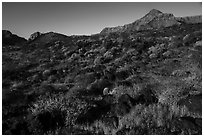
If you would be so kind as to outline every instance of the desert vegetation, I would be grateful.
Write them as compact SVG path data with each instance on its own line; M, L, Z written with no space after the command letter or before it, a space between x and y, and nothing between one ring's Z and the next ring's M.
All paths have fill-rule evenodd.
M155 29L143 30L128 32L112 32L108 34L99 34L88 36L67 36L52 32L43 34L37 33L28 41L17 38L13 41L3 36L2 69L2 134L48 134L54 135L71 134L120 135L147 134L151 135L160 134L177 135L202 134L202 28L202 23L184 24Z

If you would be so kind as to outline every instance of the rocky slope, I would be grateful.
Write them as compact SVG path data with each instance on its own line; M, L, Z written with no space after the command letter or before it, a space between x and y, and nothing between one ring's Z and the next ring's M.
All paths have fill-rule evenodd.
M202 16L201 15L199 16L195 16L181 17L177 17L176 19L181 22L189 24L200 23L202 23Z
M175 25L180 25L182 21L182 23L201 23L202 21L202 20L201 16L185 17L174 17L174 15L173 14L163 13L161 11L154 9L153 8L150 12L140 19L139 19L132 23L122 26L114 27L110 28L106 28L101 31L101 34L106 34L114 32L127 32L144 30L153 29L158 29L163 27L167 27Z
M25 40L17 42L6 44L7 38L12 38L13 34L4 31L3 39L4 47L2 53L2 134L51 134L55 135L66 134L88 134L103 135L114 134L118 135L143 134L147 135L156 134L174 135L187 134L202 134L202 23L183 23L183 21L177 19L171 14L164 14L157 10L152 10L143 18L136 22L135 28L139 25L140 31L130 31L128 30L132 24L126 27L125 31L113 32L106 35L99 34L90 36L67 36L57 33L52 32L46 33L34 33L28 41ZM167 19L170 23L166 24Z

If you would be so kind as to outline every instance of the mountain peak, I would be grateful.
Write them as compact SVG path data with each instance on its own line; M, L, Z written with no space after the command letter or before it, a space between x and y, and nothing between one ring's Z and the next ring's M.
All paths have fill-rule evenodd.
M148 14L153 15L157 15L162 13L162 12L156 9L153 9L146 15L150 15Z
M156 9L151 9L146 15L139 19L133 22L134 23L127 24L123 26L114 27L106 28L101 31L101 34L105 34L113 32L125 32L136 30L136 31L140 30L157 29L164 27L167 27L175 25L179 25L182 23L189 23L187 24L194 23L202 23L202 16L184 17L175 17L173 14L169 13L164 13Z

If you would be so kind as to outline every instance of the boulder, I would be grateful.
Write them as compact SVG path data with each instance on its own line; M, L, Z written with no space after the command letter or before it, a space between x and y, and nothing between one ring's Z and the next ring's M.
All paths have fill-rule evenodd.
M109 87L113 86L111 85L113 84L109 81L105 79L99 79L101 80L96 80L96 81L92 83L87 87L87 91L91 94L97 94L95 95L103 94L103 92L104 88Z
M44 77L48 77L51 73L51 70L47 69L48 70L44 70L42 74Z
M109 88L105 87L107 88L104 88L103 93L103 95L108 95L109 93Z
M197 41L194 45L194 47L202 47L202 41Z
M32 36L29 37L29 41L32 41L39 37L41 34L40 32L36 32L30 35Z

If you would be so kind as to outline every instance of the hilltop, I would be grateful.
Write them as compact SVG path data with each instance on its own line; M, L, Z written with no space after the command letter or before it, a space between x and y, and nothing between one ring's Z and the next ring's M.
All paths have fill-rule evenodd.
M116 32L127 32L144 30L155 29L159 29L163 27L169 27L175 25L180 25L183 23L191 24L194 23L201 23L202 21L202 17L200 16L182 17L176 17L172 14L168 13L162 13L161 11L154 9L153 9L143 17L142 18L137 20L132 23L122 26L114 27L110 28L106 28L101 31L101 34L106 34Z
M3 41L2 45L3 47L7 45L12 45L19 44L23 43L27 41L25 38L23 38L11 33L11 32L7 30L3 30L2 33L2 37Z

